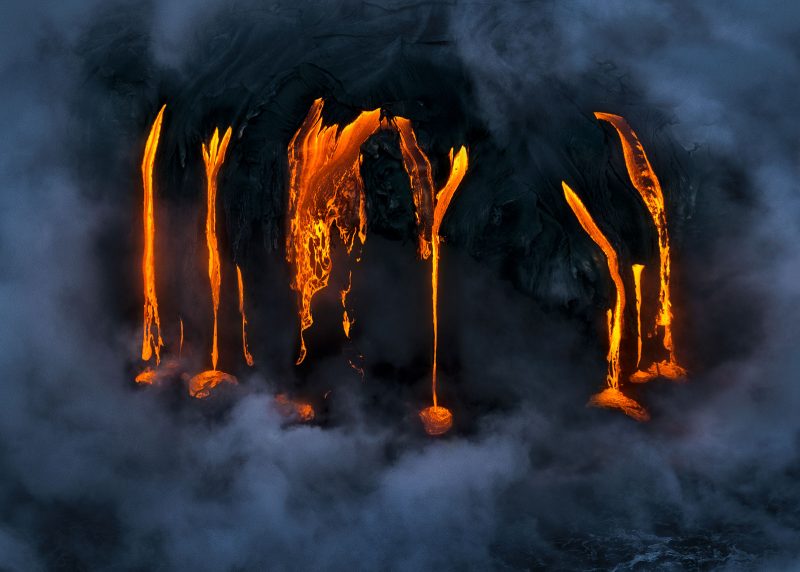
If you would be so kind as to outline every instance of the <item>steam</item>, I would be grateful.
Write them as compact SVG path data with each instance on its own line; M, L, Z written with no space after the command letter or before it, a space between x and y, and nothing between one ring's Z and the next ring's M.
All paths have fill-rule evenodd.
M763 8L752 3L594 2L425 5L338 3L320 8L289 3L207 2L188 11L183 3L123 4L64 2L45 13L27 3L5 3L0 21L14 23L3 36L0 177L0 310L3 317L0 401L0 569L386 570L689 567L789 569L798 557L800 444L798 330L798 157L800 69L796 47L800 7ZM428 395L429 335L418 326L427 318L426 265L415 261L413 223L407 243L395 239L393 189L374 191L368 207L376 221L348 298L360 318L353 335L367 361L364 384L335 356L318 352L306 380L311 389L332 388L328 426L286 426L272 397L278 387L303 387L292 363L296 316L276 239L286 144L315 96L340 101L342 115L384 104L414 121L436 173L454 145L470 144L470 169L442 225L449 246L442 267L440 354L441 396L461 425L439 442L421 435L414 412ZM258 368L214 401L179 399L169 386L135 388L129 363L140 347L141 281L137 274L138 163L149 123L167 95L173 115L159 145L165 167L157 188L170 188L176 235L189 262L173 271L203 274L202 247L192 258L196 209L205 189L198 144L213 126L229 120L235 128L220 184L228 242L222 272L236 261L248 277L248 336ZM582 196L619 236L613 239L648 256L634 201L616 183L614 146L590 115L597 108L625 116L646 145L672 217L674 338L692 376L687 384L649 384L640 392L654 419L642 426L616 414L582 407L603 371L603 352L590 320L606 302L598 264L567 237L560 180L577 176ZM200 322L189 306L208 297L207 282L197 292L158 295L162 323L186 321L185 356ZM220 354L241 357L241 324L232 287L232 326L220 318ZM385 181L392 178L391 145L380 140L365 146L366 161L382 164ZM338 333L340 304L330 303Z

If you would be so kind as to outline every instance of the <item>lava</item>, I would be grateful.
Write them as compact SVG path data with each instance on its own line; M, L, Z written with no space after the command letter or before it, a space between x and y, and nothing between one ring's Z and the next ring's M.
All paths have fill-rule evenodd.
M143 270L144 290L143 334L141 357L143 361L149 361L154 353L157 366L160 361L160 350L163 345L155 283L155 232L153 170L166 103L161 108L152 126L146 142L144 154L141 166L144 193L143 206L144 248L142 266Z
M207 184L207 199L206 238L208 250L208 271L212 297L213 313L213 332L211 357L212 369L197 374L190 380L189 392L192 397L205 398L210 394L210 390L223 382L236 383L236 377L217 370L218 355L217 340L218 326L217 319L220 297L221 273L220 258L216 233L216 212L217 178L221 167L223 163L232 132L229 126L220 141L218 129L215 129L208 146L202 143L202 153L205 165Z
M452 414L446 408L438 406L437 389L438 325L438 275L439 251L441 240L439 233L444 216L458 187L463 179L468 166L468 157L466 148L462 146L454 158L452 148L450 152L450 174L446 183L436 196L431 229L431 269L432 303L433 347L432 372L432 406L424 409L419 413L426 431L431 435L439 435L448 431L452 425Z
M393 123L397 129L400 136L400 146L405 169L409 177L419 237L418 252L422 259L428 259L431 254L431 238L434 210L434 187L431 164L427 156L419 145L414 131L410 121L401 117L395 117Z
M283 417L289 418L293 418L300 422L309 422L315 420L315 412L313 406L306 402L291 399L285 394L278 394L275 398L275 404L278 411Z
M656 335L659 325L663 330L663 346L667 353L667 360L655 363L645 372L636 372L637 381L645 381L658 376L673 379L680 379L686 375L686 370L677 362L672 335L672 314L670 292L670 275L671 271L670 244L663 192L660 183L636 134L624 118L612 114L596 112L595 117L599 120L606 121L614 127L620 138L628 174L631 181L643 200L651 216L656 227L658 239L660 262L659 308L653 330L652 335Z
M644 269L644 265L638 264L632 264L632 272L634 280L636 307L637 349L637 356L636 367L639 369L642 353L641 301L642 303L641 282L642 272Z
M343 331L348 339L350 338L350 331L354 322L351 318L348 312L346 303L347 297L352 287L352 272L349 272L348 287L340 291L340 297L343 311L342 318Z
M300 351L296 361L298 365L304 361L307 351L303 333L314 323L310 305L314 296L328 285L332 269L331 248L332 229L334 225L349 255L357 242L362 246L366 239L366 205L360 172L361 158L360 146L382 126L379 109L361 112L352 122L343 127L337 124L323 125L322 113L324 102L320 97L314 101L307 116L288 146L289 190L287 221L286 256L294 272L291 287L299 294Z
M582 227L603 252L606 257L609 271L616 290L616 299L614 308L608 310L609 349L607 356L608 365L607 380L608 388L592 397L589 402L590 405L612 408L618 408L631 417L641 421L649 418L645 409L633 400L623 395L619 390L620 368L620 348L622 333L622 323L625 307L625 291L616 252L608 240L598 227L580 199L566 183L562 181L562 186L566 200Z
M244 305L244 288L242 275L240 267L236 265L239 300L239 309L242 320L242 341L244 358L248 366L252 367L254 364L254 359L248 348L246 328L248 322L246 316Z

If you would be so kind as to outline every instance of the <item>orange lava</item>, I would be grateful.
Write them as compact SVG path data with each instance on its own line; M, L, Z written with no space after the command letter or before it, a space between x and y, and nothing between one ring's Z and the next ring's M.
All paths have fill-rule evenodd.
M650 416L646 409L634 400L626 396L616 388L610 387L592 396L589 401L588 405L605 408L614 408L622 410L625 414L637 421L644 422L649 420Z
M609 271L616 288L616 301L613 309L609 309L609 350L607 356L608 364L607 383L610 388L619 389L620 366L619 360L622 331L622 322L625 306L625 294L624 285L620 273L618 257L613 247L597 226L586 208L580 199L566 183L562 181L562 187L567 201L584 230L601 249L606 257Z
M160 348L164 345L162 341L155 283L155 236L154 203L153 170L166 103L160 110L151 128L146 144L141 167L144 193L143 206L144 248L142 267L143 271L144 291L143 336L141 356L142 360L147 361L155 354L157 366L160 361Z
M606 257L609 271L616 288L616 301L613 309L608 309L609 350L607 356L608 365L607 380L608 388L592 397L588 404L601 407L613 407L621 409L628 415L635 419L642 421L649 419L649 415L643 407L633 400L623 395L619 390L620 364L620 348L622 333L622 323L625 307L625 293L624 284L621 277L618 257L616 252L608 240L598 227L580 199L566 183L562 181L562 187L567 201L584 230L601 249Z
M313 421L315 417L315 412L312 405L305 402L289 399L286 394L278 394L275 398L275 403L279 413L283 416L289 418L294 418L302 423Z
M244 305L244 289L242 275L240 267L236 265L238 287L239 299L239 309L242 320L242 341L244 358L248 366L252 367L254 364L254 360L248 348L246 329L247 321Z
M638 264L632 264L632 270L634 283L636 306L636 317L637 339L637 356L636 367L639 368L641 360L642 352L641 311L641 304L642 300L641 289L641 278L644 265Z
M435 436L441 435L446 433L451 429L453 422L453 417L451 412L447 408L440 406L430 406L420 411L419 416L423 424L425 430L428 435Z
M322 116L324 103L321 98L314 101L305 120L292 139L288 147L289 174L288 225L286 242L287 258L294 272L291 287L299 294L300 350L296 363L302 363L307 353L303 334L313 323L311 304L314 295L328 285L332 268L331 237L334 225L349 255L357 242L362 245L366 239L366 205L360 172L361 158L360 146L382 126L379 109L361 112L351 123L343 127L336 124L324 127Z
M205 165L207 184L207 201L206 238L208 250L208 271L212 295L214 321L211 356L212 366L211 372L215 373L218 360L217 335L218 326L217 319L220 297L221 273L220 258L216 233L216 211L217 177L224 160L231 134L231 130L229 126L220 142L218 129L215 129L209 145L202 143L202 153Z
M627 172L633 185L641 196L656 226L659 247L660 265L659 309L653 331L655 336L657 327L663 328L663 345L668 355L667 360L654 369L662 373L657 374L674 380L685 376L686 370L677 363L672 335L672 314L670 292L670 276L671 270L669 234L666 216L664 196L660 183L636 134L624 118L612 114L596 112L595 117L612 125L619 135L625 159Z
M350 331L354 322L351 318L348 312L346 303L347 297L352 287L352 271L349 275L347 288L340 291L340 297L343 311L342 318L342 324L345 335L349 340L350 337Z
M418 253L422 259L428 259L431 254L432 226L433 222L435 193L431 165L427 156L419 145L411 123L408 119L397 117L392 120L397 129L400 136L400 146L405 170L409 177L415 211L418 233Z
M406 118L398 117L392 120L400 135L400 145L405 169L408 175L415 208L418 236L418 253L422 259L431 258L432 312L433 334L433 353L431 382L432 390L432 406L423 410L420 415L428 433L432 435L441 434L449 430L452 423L452 415L446 408L438 407L437 386L438 378L438 302L439 250L442 241L439 233L444 216L456 191L464 177L468 166L468 156L466 148L462 146L454 157L453 148L450 152L450 171L448 179L443 188L435 194L431 164L427 155L418 144L415 132L410 122ZM447 422L436 423L437 416L447 418Z
M148 368L140 373L135 377L135 382L139 384L153 384L156 380L158 375L156 370Z
M438 272L439 250L441 239L439 233L442 221L454 194L464 177L468 164L468 160L466 148L462 146L455 157L451 148L450 156L451 168L449 177L445 185L436 196L432 229L431 253L432 267L431 277L432 287L433 352L432 375L432 398L434 410L437 406L437 363L438 341Z
M237 378L224 372L215 370L207 370L196 375L189 380L189 395L196 398L201 399L208 398L214 388L223 383L237 384Z

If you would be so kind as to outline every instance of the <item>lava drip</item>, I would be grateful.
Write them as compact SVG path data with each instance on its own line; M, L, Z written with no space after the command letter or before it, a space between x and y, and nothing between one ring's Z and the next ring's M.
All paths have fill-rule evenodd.
M157 367L160 362L160 350L163 345L155 282L155 233L153 169L160 136L163 117L166 105L164 104L155 119L146 142L141 168L143 185L143 211L144 247L142 264L144 288L143 333L141 356L142 361L149 361L154 354ZM155 372L149 368L136 377L136 383L151 383L155 378Z
M670 275L671 271L670 244L663 192L660 183L636 134L624 118L612 114L596 112L595 117L612 125L619 134L629 178L643 200L656 226L659 248L660 270L659 308L651 335L656 336L658 327L663 329L662 343L667 355L667 360L654 363L645 371L637 371L630 379L635 382L644 382L657 377L662 377L675 380L685 377L687 371L677 362L672 335L672 314L670 292Z
M337 124L323 125L322 111L325 103L320 97L312 105L307 116L288 146L289 188L287 220L286 257L293 270L292 287L299 295L300 349L296 364L302 364L307 354L304 333L314 323L310 305L316 293L327 287L332 269L331 246L332 230L334 226L349 255L357 243L362 247L366 239L366 205L360 169L362 144L383 125L379 109L361 112L352 122L343 127ZM349 335L349 325L353 323L348 319L343 321L344 334ZM347 297L343 294L343 306Z
M452 428L453 416L449 409L438 405L437 389L438 341L438 279L439 249L442 241L439 233L444 216L458 187L463 179L468 166L468 157L466 148L462 146L455 157L451 148L450 155L450 174L443 188L434 196L431 164L427 156L418 144L415 134L409 121L403 118L395 118L395 123L400 134L400 144L405 168L408 173L416 209L419 238L419 254L424 259L431 257L433 350L431 384L432 394L432 405L420 411L419 416L428 435L442 435Z
M608 387L590 399L589 405L610 408L619 408L627 415L639 421L649 420L649 414L639 403L623 394L619 389L620 369L620 347L622 335L622 323L625 307L625 293L624 284L621 276L618 257L616 252L608 240L598 227L580 199L568 185L562 181L562 186L566 200L582 227L602 251L606 257L609 271L616 290L616 299L614 307L608 310L608 330L609 340L607 382Z
M632 272L634 280L635 297L636 305L636 320L637 342L637 353L636 368L638 369L640 366L642 354L642 335L641 312L642 295L641 288L641 281L642 273L644 269L644 265L638 264L632 264Z
M213 312L213 332L211 357L212 369L200 373L191 378L189 385L189 392L191 396L199 398L209 397L211 389L224 382L237 383L236 377L217 370L218 354L217 338L218 330L218 324L217 317L220 299L221 273L221 268L216 231L216 212L217 178L224 159L232 131L229 127L220 141L218 129L215 129L208 146L202 143L202 153L205 165L207 184L207 200L206 239L208 250L208 272L211 288Z
M236 265L239 300L239 309L242 320L242 335L243 355L248 366L252 367L254 364L254 359L248 348L246 328L248 322L246 316L244 305L244 288L242 275L240 267Z

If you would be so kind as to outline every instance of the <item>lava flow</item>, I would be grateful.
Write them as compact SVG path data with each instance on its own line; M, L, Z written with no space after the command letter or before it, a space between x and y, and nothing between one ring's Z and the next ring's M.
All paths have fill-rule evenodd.
M637 359L636 364L637 370L640 366L642 353L641 301L642 303L641 282L642 272L644 269L644 265L638 264L632 264L632 272L634 280L636 307L637 348Z
M288 260L294 271L291 287L299 294L300 350L296 363L302 363L307 352L303 333L314 323L310 305L314 295L328 285L332 269L331 248L332 227L335 226L348 254L352 253L356 240L362 246L366 239L366 206L360 169L361 161L361 145L382 126L379 109L361 112L353 121L344 127L336 124L324 127L322 115L324 102L321 98L314 101L306 118L288 146L289 181L288 224L286 244ZM352 321L348 318L342 325L347 335Z
M596 112L594 117L612 124L620 137L627 170L630 180L642 198L654 222L657 231L660 260L660 276L659 307L652 335L656 335L658 326L663 328L663 346L667 353L667 360L653 364L645 371L637 371L630 379L635 382L644 382L656 377L679 379L686 375L686 370L678 364L672 338L672 314L670 292L670 274L671 270L669 237L663 192L658 179L636 134L624 118L612 114Z
M240 267L236 265L239 298L239 308L242 320L242 341L244 358L248 366L252 367L254 364L254 359L248 348L246 329L247 324L247 320L244 305L244 290L242 274Z
M213 332L211 357L212 369L200 373L191 378L189 385L189 392L191 396L199 398L207 398L211 390L222 382L236 383L236 377L217 370L218 353L217 344L217 334L218 328L217 319L220 297L221 273L220 258L216 233L216 209L217 179L219 171L224 161L226 152L232 132L230 126L220 141L218 129L215 129L209 145L202 143L202 154L204 159L207 181L207 201L206 238L208 250L208 271L212 295L213 315Z
M160 363L160 348L164 345L162 340L155 283L155 235L153 169L166 103L161 108L153 124L145 145L145 150L141 166L144 194L143 207L144 249L142 266L143 270L144 290L143 335L141 357L143 361L148 361L155 353L156 365ZM148 382L141 380L137 375L136 382ZM156 333L152 332L155 326ZM141 376L148 372L142 372Z
M620 367L620 346L622 334L622 323L625 307L625 292L616 252L608 240L599 229L581 200L567 184L562 181L562 186L566 200L584 230L601 249L606 257L609 271L616 290L616 301L613 309L608 309L609 350L607 356L608 365L607 380L608 387L590 399L589 404L600 407L618 408L631 417L639 421L649 420L648 412L634 400L624 395L619 389Z
M431 263L433 343L432 378L432 406L423 409L419 415L427 434L440 435L446 433L452 427L453 419L452 414L447 408L438 405L437 390L438 318L438 275L439 249L441 242L439 232L445 214L457 189L462 181L468 166L468 157L466 148L462 146L454 157L452 148L450 152L450 173L446 183L436 196L434 206L433 189L430 162L417 143L415 135L407 121L397 117L396 122L399 128L403 158L409 177L416 207L419 232L419 254L425 259L430 252ZM428 203L432 206L432 218L430 226L430 243L426 239Z

